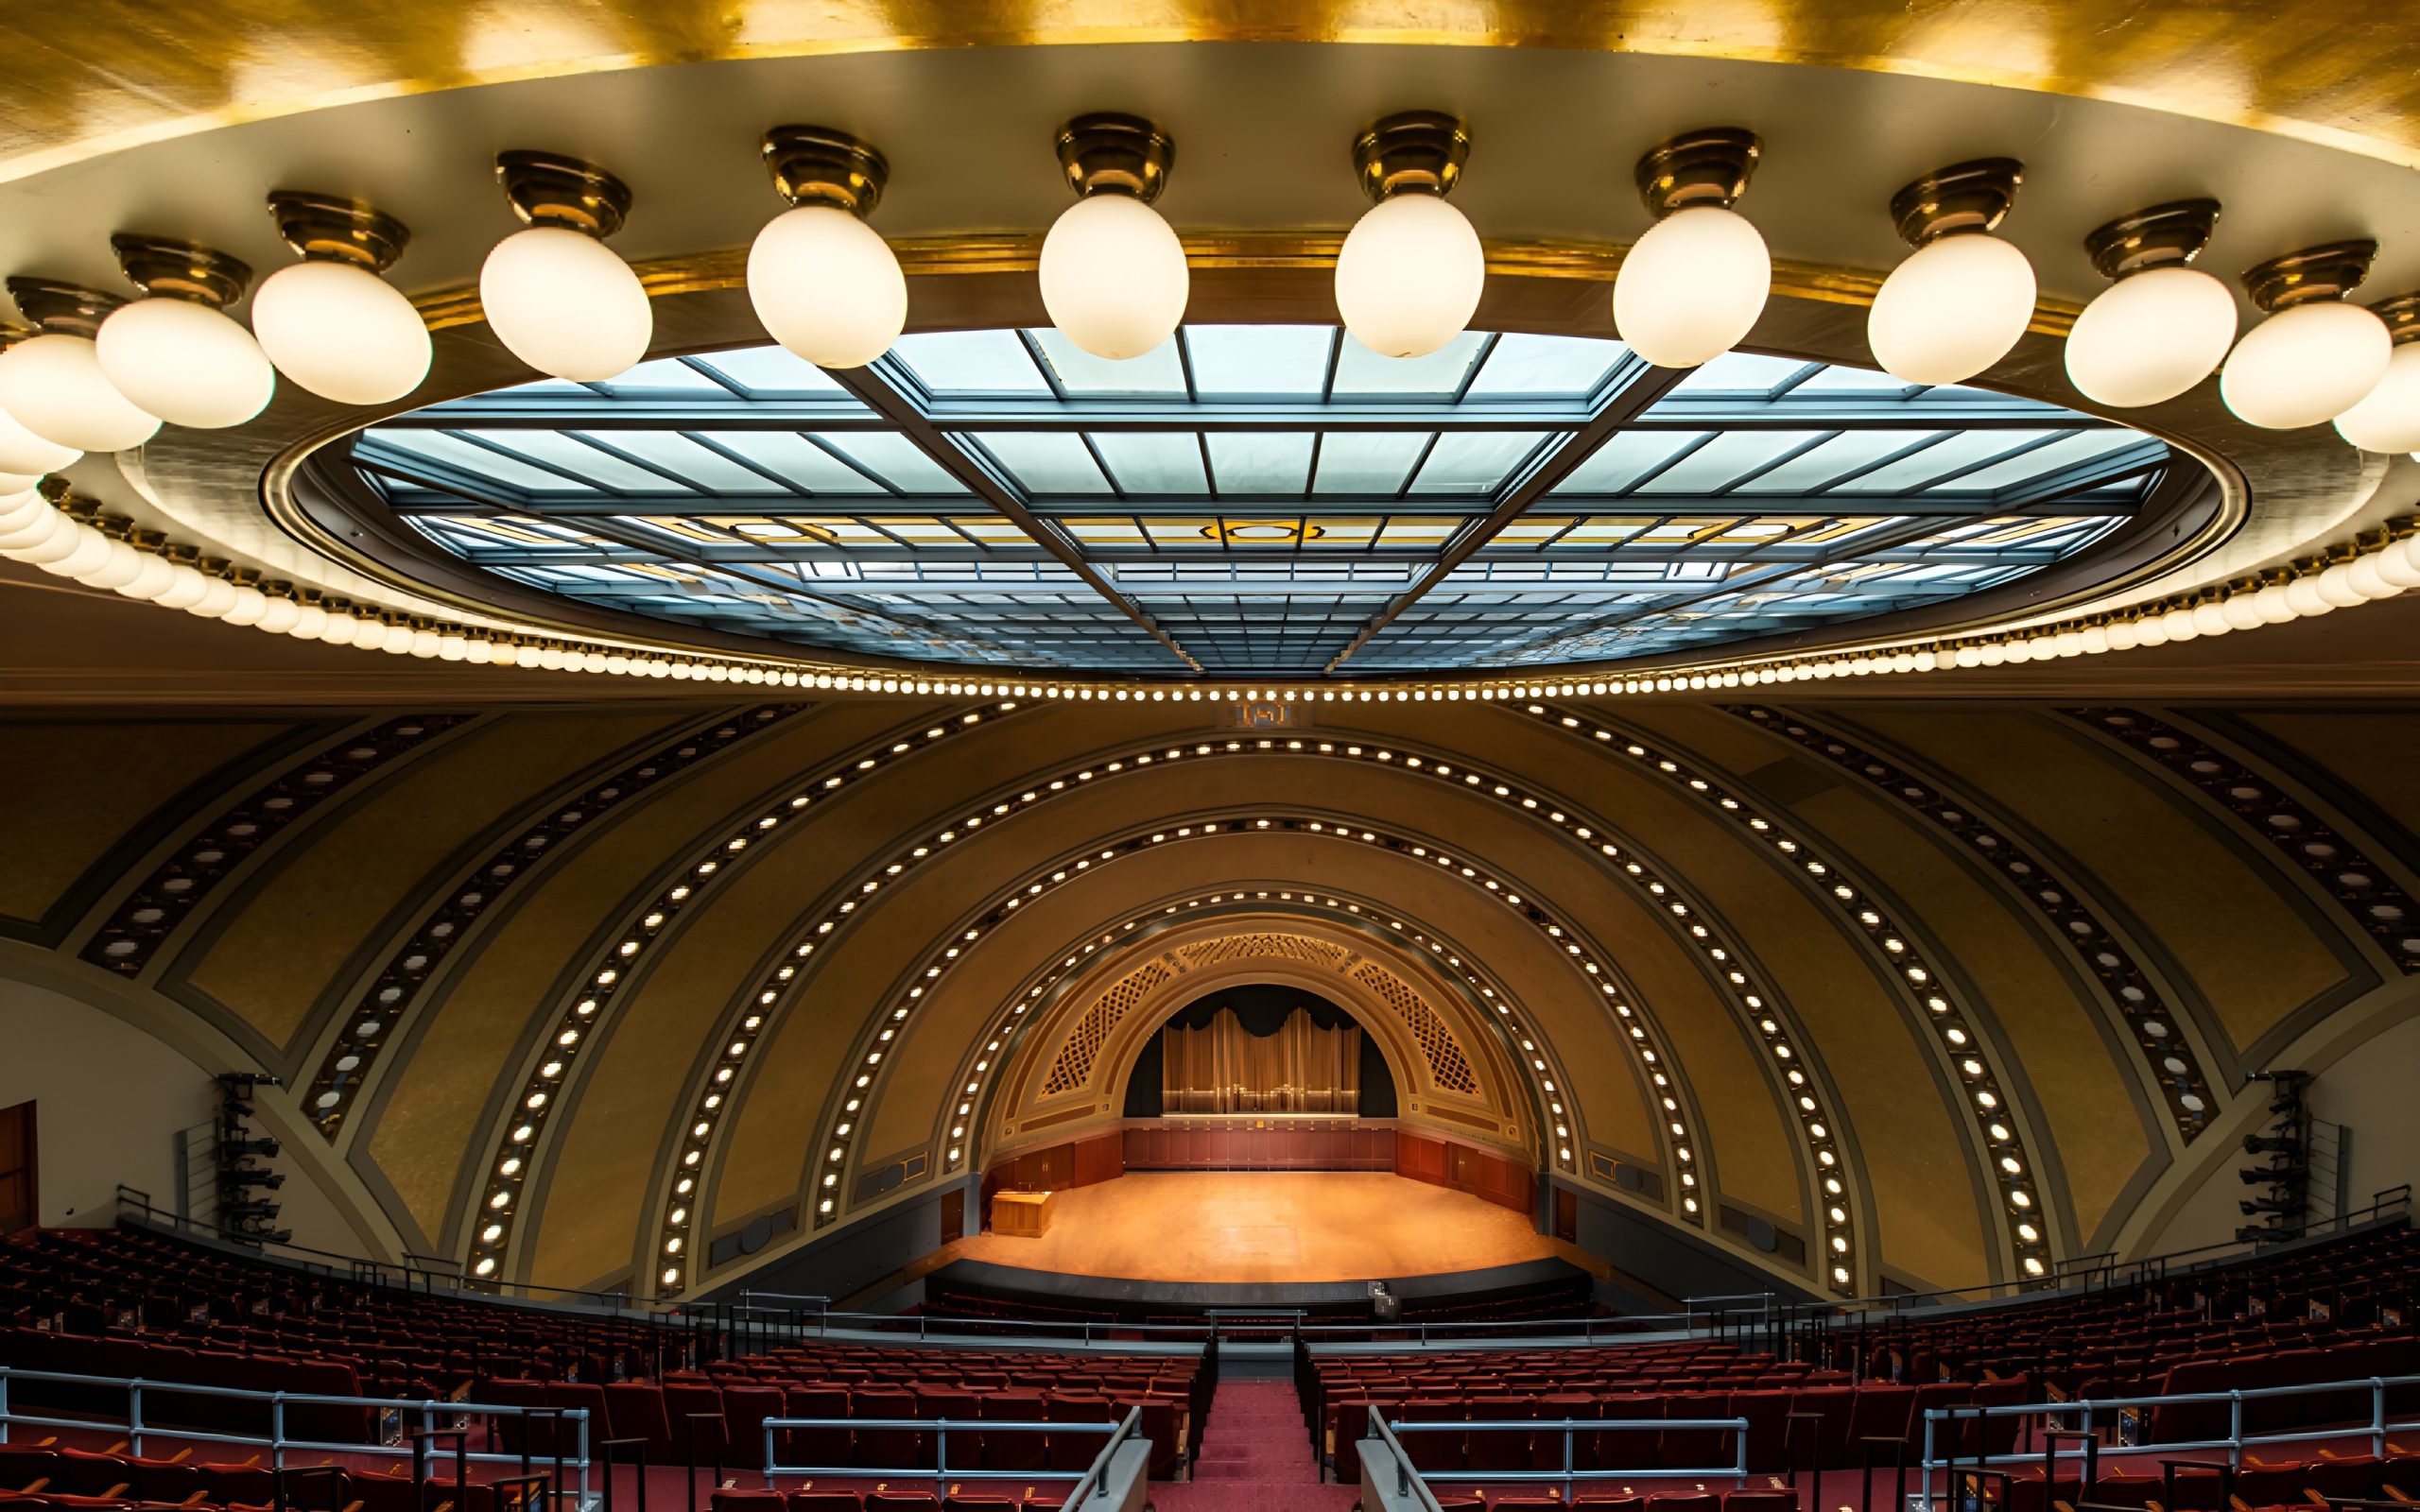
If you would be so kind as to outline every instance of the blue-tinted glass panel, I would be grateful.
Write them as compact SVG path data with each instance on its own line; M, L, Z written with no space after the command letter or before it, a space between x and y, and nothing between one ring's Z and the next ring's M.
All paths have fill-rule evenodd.
M890 352L925 387L938 397L992 394L1048 394L1049 386L1014 330L914 334L901 336Z
M778 345L733 350L692 359L715 370L753 397L809 398L853 408L862 407L822 369L801 358Z
M1831 365L1808 378L1792 391L1808 392L1907 393L1915 387L1893 375L1877 370L1841 365Z
M1099 432L1090 438L1120 487L1128 494L1178 495L1202 495L1209 490L1200 441L1194 432Z
M1775 357L1732 351L1721 354L1691 371L1671 390L1694 395L1729 394L1762 396L1771 394L1809 366L1802 359Z
M711 377L675 357L640 362L614 378L591 386L596 389L614 397L657 393L731 397L730 390Z
M986 431L969 437L1005 468L1018 487L1030 495L1051 495L1102 493L1114 491L1080 435L1062 432L1003 432Z
M900 491L909 493L954 494L967 491L941 466L904 436L890 432L844 431L813 433L814 439L868 471Z
M1618 493L1706 438L1707 432L1617 432L1550 491L1554 493Z
M1847 484L1853 475L1913 446L1928 441L1945 433L1919 430L1858 430L1840 433L1816 447L1739 486L1742 492L1785 492L1814 493L1831 487Z
M383 428L371 430L369 437L376 445L429 459L476 477L491 478L511 490L535 493L595 491L587 483L566 479L558 474L454 435L427 429Z
M1996 490L2018 486L2058 472L2084 464L2134 448L2145 448L2145 437L2121 427L2085 431L1958 478L1949 487L1960 490Z
M775 431L700 431L699 438L811 493L880 493L885 491L882 484L824 448L795 433Z
M1642 494L1665 492L1701 493L1718 491L1746 478L1750 473L1819 438L1820 433L1743 430L1721 433L1639 487Z
M616 430L585 438L593 443L612 447L680 477L688 479L693 487L709 493L786 492L785 485L681 434L668 431ZM681 486L659 478L656 487L669 490Z
M1150 352L1127 360L1106 359L1082 351L1054 328L1045 327L1028 332L1063 390L1072 397L1140 397L1183 399L1186 393L1184 369L1174 336Z
M1206 438L1217 489L1226 493L1301 493L1306 488L1316 438L1309 432L1211 432Z
M1492 492L1505 485L1512 472L1550 438L1547 432L1451 432L1439 437L1410 487L1413 493L1453 493Z
M1469 399L1575 397L1595 393L1629 350L1621 342L1604 339L1512 333L1498 337L1468 392Z
M1400 358L1381 356L1349 335L1340 345L1332 396L1340 400L1370 396L1449 400L1459 392L1486 345L1487 337L1479 333L1465 332L1436 351L1421 357Z
M1434 436L1428 432L1332 432L1322 438L1314 485L1318 492L1392 495L1402 490Z
M1337 334L1332 328L1317 326L1245 325L1188 326L1184 333L1198 393L1203 397L1270 397L1317 395L1324 392L1330 354Z
M1962 472L2046 439L2054 433L2042 431L1993 429L1952 433L1943 440L1906 458L1880 468L1842 486L1841 492L1890 491L1922 490L1939 485L1962 490L1966 487Z

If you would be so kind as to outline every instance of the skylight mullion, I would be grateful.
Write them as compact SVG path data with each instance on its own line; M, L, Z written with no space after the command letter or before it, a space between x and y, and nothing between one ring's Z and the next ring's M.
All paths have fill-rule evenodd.
M595 478L584 477L568 469L537 456L517 452L459 429L448 429L441 432L454 439L522 465L557 476L582 488L619 498L632 497L629 490ZM570 434L559 431L554 434Z
M813 433L802 430L794 433L800 439L829 456L849 471L867 479L885 494L896 497L904 496L905 491L867 465L856 459Z
M1757 479L1835 439L1843 433L1833 431L1818 434L1812 438L1754 467L1723 484L1719 485L1712 490L1715 494L1727 496Z
M774 484L789 498L802 501L811 500L817 496L799 487L797 482L771 470L700 433L686 431L674 431L670 433Z
M683 367L698 373L744 401L752 400L753 395L731 378L694 357L683 356L674 359Z
M1920 439L1808 489L1809 495L1820 497L1832 495L1847 484L1885 469L1955 438L1956 431L1938 430Z
M1457 385L1449 402L1458 408L1463 404L1479 374L1502 339L1501 333L1489 333Z

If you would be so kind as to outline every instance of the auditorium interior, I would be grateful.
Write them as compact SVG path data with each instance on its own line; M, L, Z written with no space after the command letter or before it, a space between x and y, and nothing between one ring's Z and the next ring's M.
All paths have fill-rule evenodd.
M2385 1512L2420 1494L2420 34L2402 7L2140 0L1069 0L16 1L0 10L0 1512Z

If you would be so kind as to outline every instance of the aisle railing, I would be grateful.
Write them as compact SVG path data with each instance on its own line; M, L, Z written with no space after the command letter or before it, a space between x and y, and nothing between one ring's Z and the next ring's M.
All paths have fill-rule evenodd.
M1688 1480L1702 1485L1708 1480L1730 1479L1737 1488L1747 1484L1747 1418L1620 1419L1559 1418L1413 1421L1373 1414L1398 1445L1402 1435L1427 1433L1486 1433L1561 1434L1561 1469L1419 1469L1416 1459L1406 1456L1423 1481L1499 1484L1553 1483L1560 1486L1562 1501L1571 1503L1578 1485L1599 1481ZM1733 1464L1711 1468L1579 1469L1575 1458L1578 1433L1665 1433L1674 1430L1729 1431L1733 1450Z

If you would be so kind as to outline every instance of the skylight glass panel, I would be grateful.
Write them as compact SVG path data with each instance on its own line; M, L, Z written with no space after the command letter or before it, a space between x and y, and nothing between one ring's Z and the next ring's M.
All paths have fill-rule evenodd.
M2158 455L2139 433L2115 427L2082 432L1962 477L1948 486L1960 490L1996 490L2018 487L2059 472L2139 447L2152 455Z
M786 480L808 493L883 493L882 484L799 434L780 431L700 431L698 437Z
M1938 486L1967 492L1968 486L1961 472L2052 437L2049 431L1992 429L1953 433L1945 439L1897 462L1882 467L1841 487L1842 492L1893 491L1919 490Z
M1887 393L1907 393L1915 387L1893 375L1876 370L1843 365L1829 365L1798 386L1792 391Z
M1704 439L1711 432L1626 431L1616 433L1550 491L1554 493L1619 493L1643 475Z
M1797 448L1819 439L1821 432L1739 430L1719 433L1705 445L1695 450L1638 487L1639 493L1713 493L1743 479L1759 467L1782 457Z
M1508 333L1498 337L1468 391L1468 398L1572 398L1595 394L1629 350L1621 342L1597 338Z
M1301 493L1306 489L1316 437L1309 432L1243 432L1217 431L1205 436L1217 488L1223 493Z
M1186 395L1184 367L1176 339L1172 337L1149 352L1127 360L1107 359L1086 352L1051 326L1028 332L1062 389L1071 397L1184 399Z
M1400 358L1381 356L1349 335L1340 344L1332 394L1338 400L1374 396L1394 399L1450 400L1459 392L1486 346L1487 337L1483 333L1465 332L1436 351L1419 357Z
M815 440L870 472L902 492L917 494L961 494L967 491L949 472L905 437L891 432L845 431L812 433Z
M1011 476L1012 480L1028 495L1093 494L1114 491L1080 436L1063 432L985 431L972 434L968 438L983 447Z
M1193 432L1101 432L1090 438L1121 490L1130 494L1202 496L1208 492L1208 481L1199 439Z
M1050 387L1013 329L917 334L900 336L890 352L928 392L942 398L981 395L1048 395Z
M1258 325L1201 325L1183 330L1198 395L1204 397L1287 397L1322 394L1325 390L1330 353L1339 333L1327 326Z
M1945 435L1942 432L1919 430L1858 430L1839 433L1809 451L1783 462L1772 470L1738 485L1742 493L1814 493L1844 482L1852 474L1909 448Z
M617 376L593 386L610 396L618 397L656 393L679 393L686 396L735 397L725 386L678 358L665 358L640 362Z
M788 492L783 482L754 471L734 459L673 431L617 430L588 438L593 443L612 447L686 480L705 494ZM676 486L657 479L657 486L668 491Z
M618 492L687 492L683 485L613 455L574 435L544 429L468 430L467 436L547 466L562 470L590 484Z
M1691 371L1670 391L1694 395L1729 394L1769 395L1809 365L1804 360L1728 351Z
M1492 492L1504 485L1511 474L1552 436L1547 432L1471 431L1443 433L1428 454L1411 486L1412 493Z
M530 492L595 492L592 485L573 480L449 433L424 429L381 428L370 431L367 438L379 447L429 459L463 472L473 480L487 479L505 486L505 490Z
M692 359L713 369L755 398L807 398L854 408L860 407L854 397L819 366L799 357L778 345L732 350Z
M1321 439L1314 483L1315 492L1333 494L1392 495L1400 491L1434 437L1430 432L1376 431L1329 433Z

